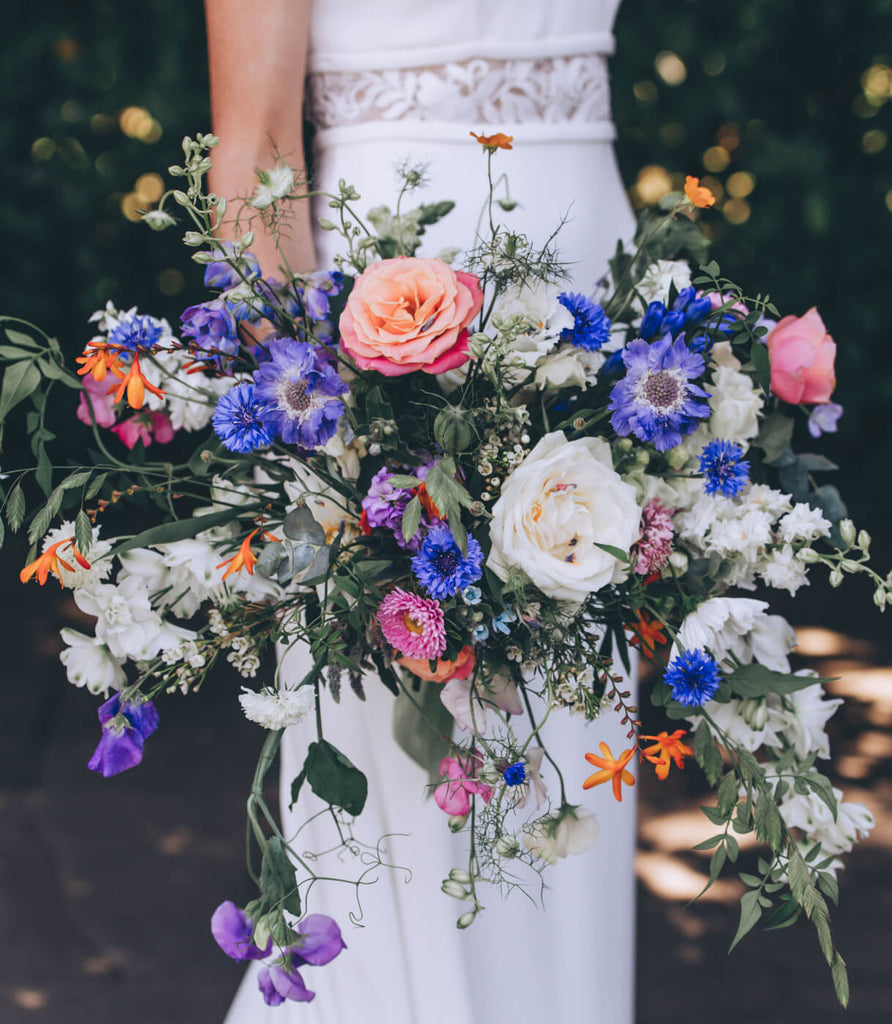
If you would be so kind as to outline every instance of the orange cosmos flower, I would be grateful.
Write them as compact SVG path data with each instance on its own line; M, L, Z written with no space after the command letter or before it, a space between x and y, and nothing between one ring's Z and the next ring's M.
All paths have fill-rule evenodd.
M631 748L622 752L618 759L614 757L607 743L602 741L600 747L603 757L590 753L585 754L585 759L591 764L601 769L586 779L583 784L583 789L588 789L612 780L613 792L617 801L622 802L622 792L621 785L624 781L629 786L635 785L635 779L631 772L627 770L626 766L635 754L635 748Z
M642 752L647 760L656 765L656 775L661 780L665 780L668 776L670 768L670 761L674 761L676 768L684 769L684 756L693 756L693 750L681 742L681 738L687 733L683 730L677 729L671 735L664 731L652 736L642 736L643 739L656 741L650 746L643 748Z
M242 569L247 569L248 575L253 575L257 559L252 550L251 543L256 534L262 531L259 527L252 531L243 541L235 555L231 559L222 561L216 568L228 567L222 578L225 582L228 576L236 572L240 573ZM263 537L274 542L278 542L278 538L264 530Z
M114 403L119 402L126 392L127 400L130 407L137 410L141 408L145 399L145 391L148 390L157 397L163 398L164 392L149 382L140 369L138 356L134 353L129 370L125 374L115 365L111 366L112 372L120 378L120 382L109 389L109 393L115 392Z
M39 583L42 587L47 581L50 574L55 575L60 582L60 586L64 586L61 574L61 567L71 573L75 571L72 565L63 559L59 554L59 549L70 544L72 554L79 564L86 569L90 569L90 564L76 549L73 542L73 538L67 538L52 545L36 559L21 570L20 575L20 582L27 583L36 574Z
M502 133L497 133L489 136L470 132L471 136L486 149L493 153L496 149L511 150L512 148L513 136L509 136Z
M633 646L640 644L642 653L649 659L653 658L656 647L667 642L662 623L642 609L637 609L636 614L636 621L625 627L635 634L628 643Z
M716 202L715 197L711 191L704 186L699 186L700 179L689 175L685 180L684 192L688 199L695 207L702 208L707 208L713 206Z

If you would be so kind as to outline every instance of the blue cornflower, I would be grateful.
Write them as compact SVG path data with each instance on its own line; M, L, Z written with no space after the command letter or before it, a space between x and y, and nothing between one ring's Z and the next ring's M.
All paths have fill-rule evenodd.
M237 269L225 260L216 261L207 265L204 274L204 285L209 288L227 290L241 283L243 279L252 280L260 276L260 267L256 255L247 251L237 258L235 247L231 241L224 241L222 245L223 251L229 260L237 264Z
M492 628L494 633L502 633L506 635L510 633L510 625L517 621L517 615L512 609L506 609L492 619Z
M613 411L611 423L618 436L633 434L641 440L652 442L659 451L667 451L681 443L683 435L691 434L698 427L698 421L709 416L708 393L693 381L704 373L705 365L703 357L689 350L682 339L672 340L669 334L650 344L640 338L630 342L622 352L627 375L613 387L608 408Z
M439 599L450 597L480 578L482 574L483 553L478 541L469 536L467 542L467 556L463 555L448 525L441 523L430 529L418 553L412 560L412 569L421 584L430 596Z
M269 360L261 364L254 374L257 397L265 401L268 407L267 422L286 444L297 444L306 449L314 449L322 446L333 436L345 407L339 396L344 395L349 389L332 366L323 350L309 343L285 338L275 340L268 345Z
M574 325L572 329L566 327L561 334L561 342L571 342L576 346L589 351L598 351L610 338L610 321L606 316L601 305L581 293L562 293L558 296L558 301L574 316Z
M88 764L90 769L108 778L141 763L145 741L158 728L159 718L157 711L151 701L141 702L122 702L120 693L116 693L98 708L98 715L102 728L102 736Z
M686 650L672 661L667 668L663 680L671 689L671 695L674 700L687 707L698 707L712 699L719 687L721 680L721 673L715 660L706 652L700 649Z
M237 453L249 453L272 443L272 432L268 421L269 410L266 404L256 396L254 385L248 381L235 386L219 398L212 417L214 430L226 448Z
M525 762L519 761L506 767L503 772L503 777L506 784L513 787L521 785L526 781L526 767Z
M189 347L195 360L211 362L221 370L229 371L231 364L231 357L237 352L239 344L235 319L222 300L217 299L190 307L181 314L181 332L184 337L193 339Z
M151 351L161 338L163 331L163 325L157 320L150 316L132 315L121 319L109 333L109 344L134 352L142 352Z
M726 497L734 497L749 483L749 462L743 460L744 451L742 445L717 438L704 446L700 455L699 470L705 477L705 492L710 495L720 494Z

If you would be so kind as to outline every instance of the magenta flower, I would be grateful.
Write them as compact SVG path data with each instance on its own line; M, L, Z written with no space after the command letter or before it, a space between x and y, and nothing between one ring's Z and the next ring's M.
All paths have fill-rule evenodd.
M97 425L106 428L114 426L116 420L113 395L109 392L109 380L96 381L91 374L87 374L82 380L84 391L80 394L78 407L76 415L79 420L89 426L93 423L85 392L89 397Z
M435 801L443 811L451 816L465 816L470 812L472 795L480 795L487 804L492 796L492 789L474 778L482 759L476 754L463 759L447 756L440 763L439 774L449 780L437 786L434 791Z
M422 597L397 588L384 598L377 612L377 618L385 638L396 650L407 657L428 660L437 659L446 649L446 638L444 614L438 600Z
M111 430L130 450L141 440L146 448L154 441L163 444L170 442L176 434L166 413L154 412L147 414L139 413L122 421Z
M667 508L657 499L652 499L643 507L640 538L635 549L637 556L634 567L636 573L646 576L659 571L666 562L672 550L673 533L672 518L674 510Z

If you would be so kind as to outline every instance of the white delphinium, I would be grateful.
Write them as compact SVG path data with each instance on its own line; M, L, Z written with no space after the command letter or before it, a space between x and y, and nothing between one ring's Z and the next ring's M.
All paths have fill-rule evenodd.
M246 718L267 729L274 730L282 729L297 723L313 710L315 702L313 690L309 687L301 687L296 690L276 690L265 688L258 692L243 687L239 700Z
M170 589L163 599L164 605L177 615L186 618L191 617L205 600L215 597L221 593L223 588L222 579L223 570L219 568L222 558L218 549L201 535L191 538L156 546L161 555L163 563L170 573L166 584Z
M788 543L802 541L809 544L820 537L828 536L832 525L821 513L818 509L813 508L806 503L796 503L790 512L783 516L778 525L778 533L781 540Z
M808 564L803 561L799 553L788 544L773 550L759 569L759 574L767 585L773 588L787 590L791 595L795 595L799 588L804 585L810 585L807 578Z
M779 735L775 730L775 724L771 721L768 706L769 699L733 699L725 703L709 701L703 705L703 710L728 739L733 743L752 753L763 746L780 747L781 743ZM705 717L698 716L689 720L696 731L702 728L710 729Z
M87 636L76 630L66 627L60 631L61 638L68 646L60 654L60 660L65 667L68 680L75 686L87 688L91 693L98 695L107 695L110 690L119 690L127 680L121 665L123 658L117 660L105 645L95 636Z
M683 260L670 261L666 260L658 260L648 268L637 286L637 290L643 300L645 311L648 304L654 301L668 302L670 289L673 284L678 292L692 285L690 268L687 262Z
M293 169L287 164L279 162L270 171L257 171L258 183L254 195L250 201L250 205L259 210L263 210L289 195L295 187L295 174Z
M89 568L84 567L74 555L71 547L60 548L58 552L61 559L71 566L70 571L60 564L59 569L62 585L74 589L90 587L103 582L107 578L112 567L112 560L103 558L112 548L112 542L99 540L99 528L94 527L92 531L92 543L87 552L80 552L90 564ZM46 552L51 546L67 539L74 541L75 527L71 521L65 521L45 535L41 551Z
M99 584L88 590L76 590L74 594L75 602L82 611L97 618L96 633L99 640L104 643L115 658L139 661L154 657L161 650L162 636L162 625L160 617L151 607L149 593L141 578L128 577L116 584Z
M765 613L769 606L766 602L745 598L719 598L708 599L684 619L677 636L685 649L707 649L720 663L730 656L747 665L755 659L776 672L789 672L788 654L796 645L796 636L791 626L780 616L770 616Z

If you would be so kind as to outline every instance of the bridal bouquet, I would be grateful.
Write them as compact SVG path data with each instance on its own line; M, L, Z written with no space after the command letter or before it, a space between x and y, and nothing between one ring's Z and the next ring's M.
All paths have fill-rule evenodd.
M170 172L184 182L144 218L156 230L172 225L177 206L191 223L185 238L213 296L185 311L177 328L146 313L107 306L93 317L96 332L72 368L53 339L6 319L0 420L24 404L36 465L6 472L1 498L9 529L26 528L32 549L21 581L56 579L96 623L92 636L65 628L62 658L71 682L101 696L99 743L88 767L107 776L139 765L160 722L155 700L195 691L222 656L246 679L240 700L246 718L267 732L248 803L248 859L258 896L243 908L224 901L212 917L212 934L230 957L265 961L258 978L267 1003L312 999L299 969L329 963L344 947L338 923L312 910L312 889L328 877L297 836L285 834L264 799L263 786L285 728L315 716L316 736L291 790L298 809L311 791L337 822L343 851L379 849L358 839L369 780L324 734L319 691L327 686L342 715L364 715L364 688L386 686L398 699L397 738L430 773L444 828L470 831L468 860L443 880L443 891L461 903L460 929L474 922L485 882L506 890L539 882L542 869L591 846L598 825L581 792L608 782L617 801L640 769L663 779L694 758L715 788L709 883L738 858L739 838L753 832L765 850L745 884L736 942L756 925L782 928L804 913L815 926L841 1002L847 999L846 968L830 937L828 903L836 900L840 857L874 824L865 808L845 802L820 768L830 755L824 726L841 701L826 698L822 678L790 668L793 629L763 601L738 594L760 586L797 592L813 565L826 568L835 587L846 573L870 574L881 609L892 585L868 566L869 536L854 529L836 488L815 479L836 467L821 455L794 450L797 418L814 438L836 429L834 344L816 310L782 317L766 297L746 295L706 259L696 216L714 200L694 178L643 218L632 252L620 246L594 296L573 290L553 239L542 248L500 226L491 167L512 142L506 136L479 136L491 183L474 246L417 258L424 229L450 211L450 202L401 209L424 173L407 166L397 207L358 212L356 191L343 181L322 227L344 238L337 267L317 274L263 277L252 250L252 220L278 238L306 190L285 162L258 174L257 192L242 204L230 242L218 236L228 205L204 186L215 137L184 140L185 162ZM93 431L84 463L55 466L46 414L57 387L71 388L71 411ZM554 714L593 720L590 764L567 765L541 742L541 723ZM658 665L646 697L677 727L645 735L624 678L631 646ZM306 676L287 680L264 653L308 648ZM598 717L617 713L629 732L626 750L598 743ZM167 443L182 454L175 460L154 456Z

